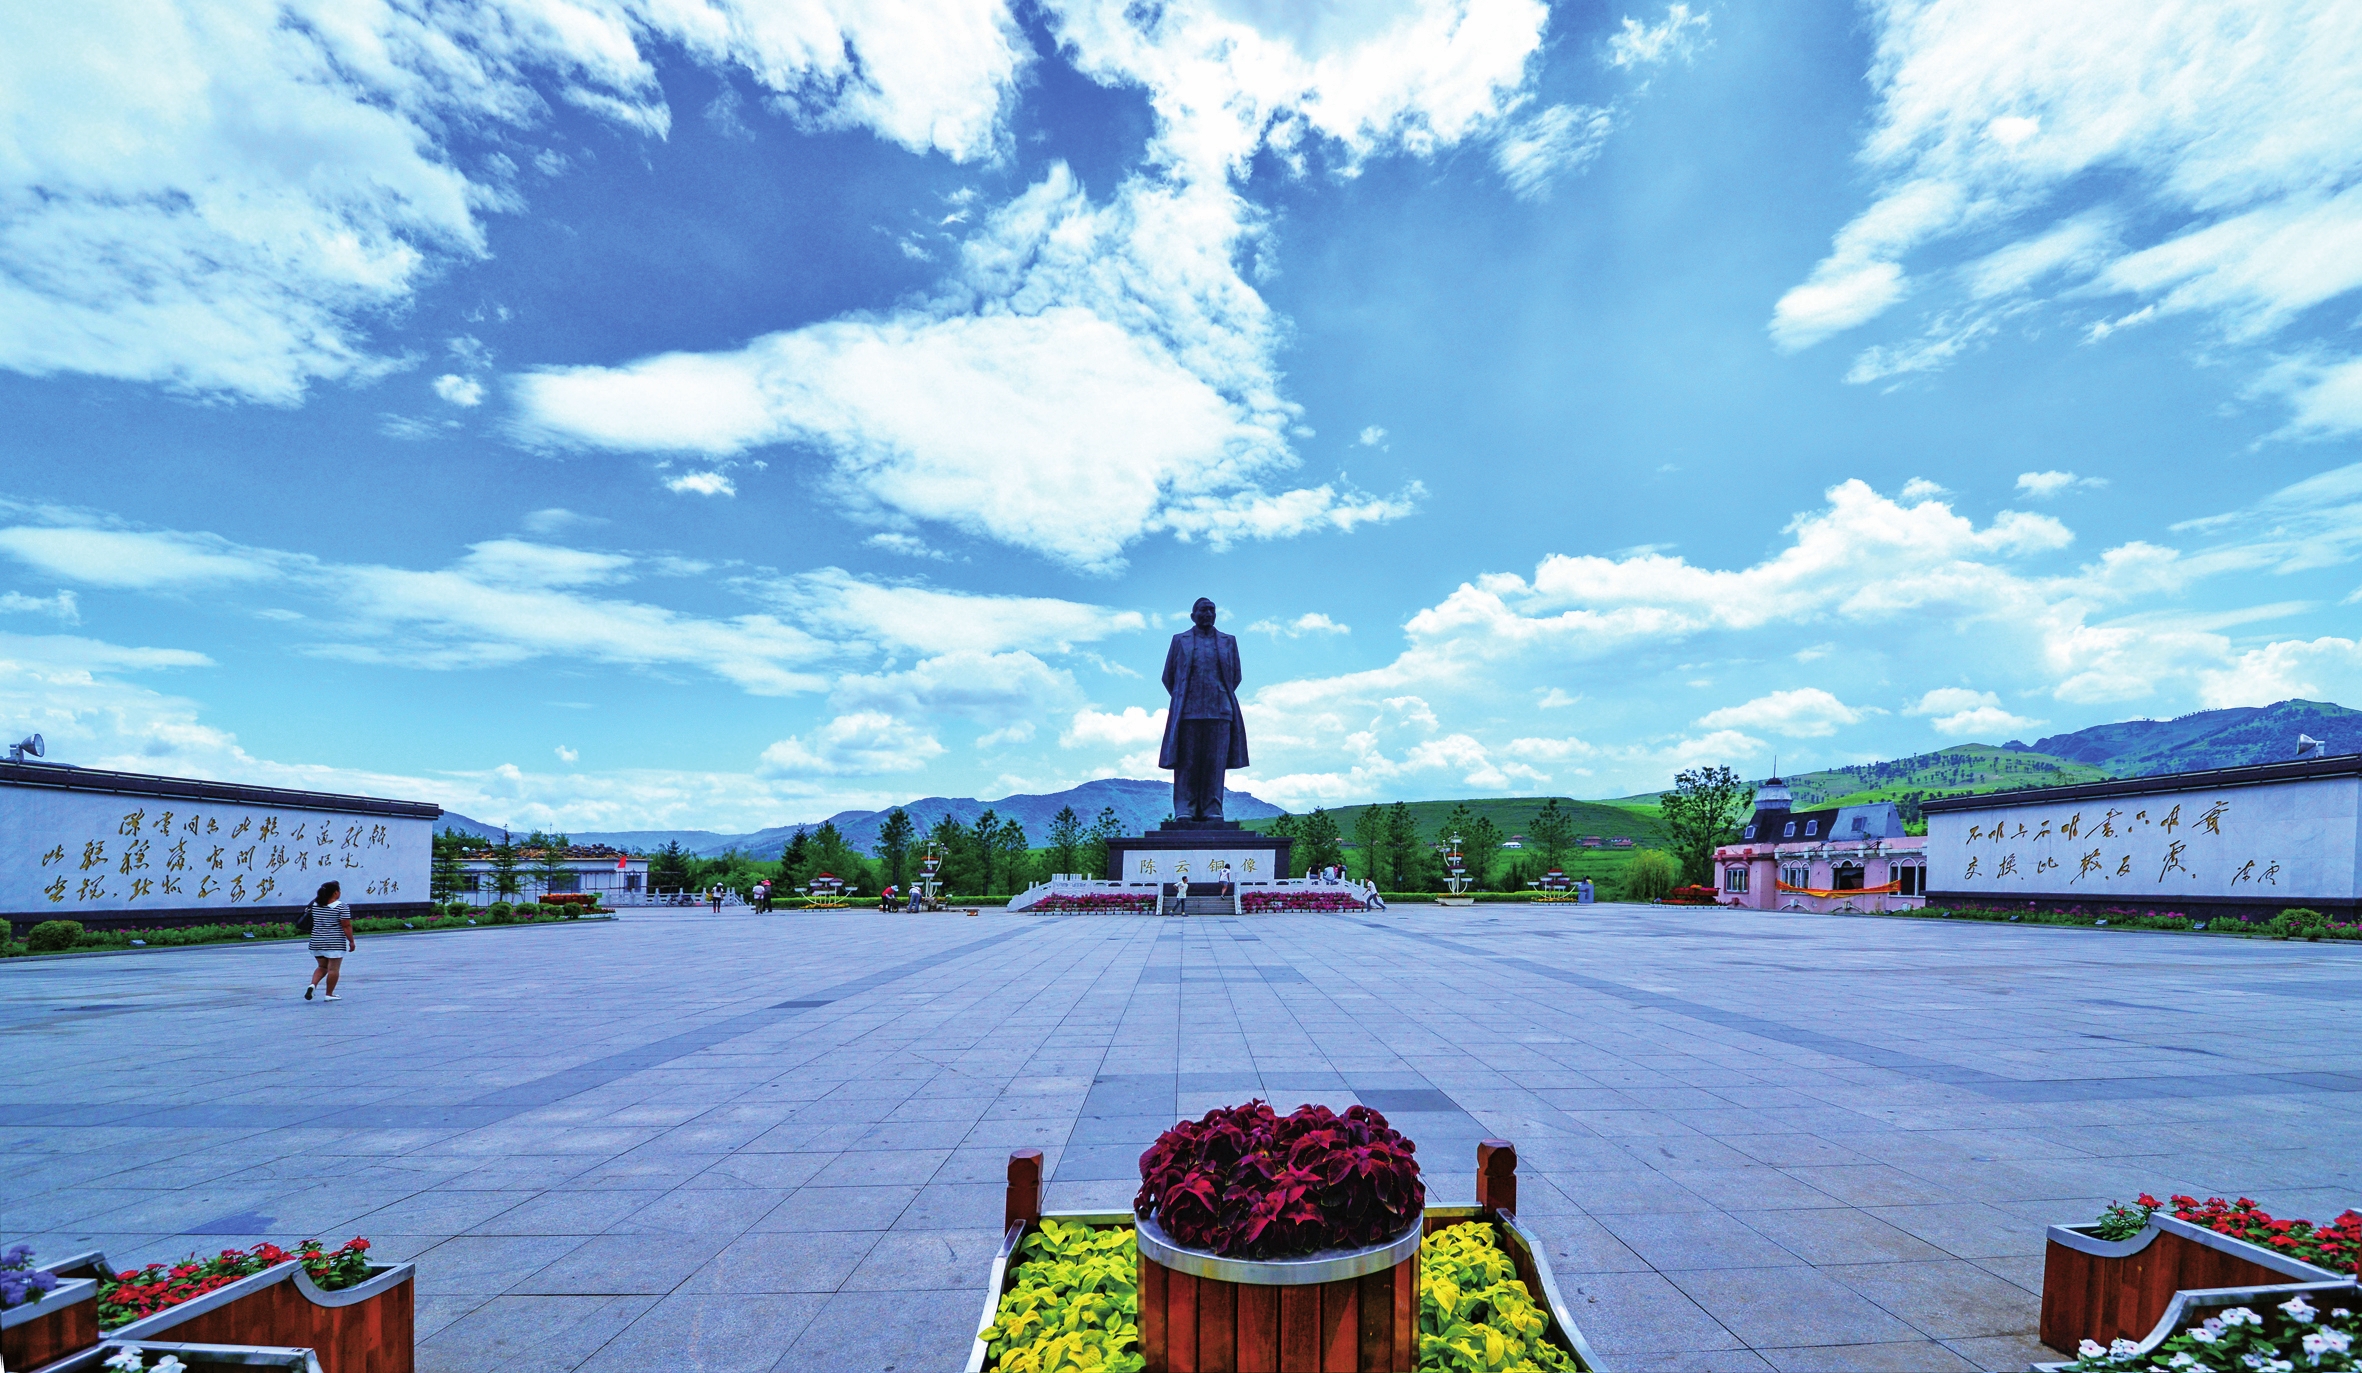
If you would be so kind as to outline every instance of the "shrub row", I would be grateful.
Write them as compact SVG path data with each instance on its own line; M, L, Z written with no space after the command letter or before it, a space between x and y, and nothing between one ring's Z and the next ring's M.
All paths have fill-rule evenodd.
M1880 913L1892 918L1941 919L2119 929L2182 931L2253 937L2362 940L2362 924L2342 924L2311 908L2288 908L2267 919L2248 919L2237 916L2196 917L2174 911L2109 907L2052 911L1993 907L1932 907Z
M288 923L220 924L148 929L137 928L87 929L77 920L51 920L35 925L21 942L0 938L0 957L82 950L102 950L193 945L248 940L290 940L307 938ZM541 923L580 918L584 911L577 907L532 905L510 906L503 902L481 911L457 903L420 918L364 917L354 919L355 934L377 934L422 929L451 929L479 925Z

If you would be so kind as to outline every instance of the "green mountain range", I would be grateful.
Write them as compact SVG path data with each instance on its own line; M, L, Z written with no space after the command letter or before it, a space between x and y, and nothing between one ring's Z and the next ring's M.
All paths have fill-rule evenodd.
M1573 818L1575 834L1603 838L1630 837L1640 846L1655 846L1665 842L1665 834L1653 808L1643 809L1614 803L1558 797L1559 805ZM1474 817L1489 818L1504 837L1526 834L1534 815L1549 798L1541 797L1413 801L1407 805L1422 834L1434 835L1456 807L1465 805ZM1371 806L1349 805L1330 809L1342 833L1350 840L1356 817ZM1246 820L1248 829L1268 830L1270 820ZM1379 807L1390 810L1391 802Z

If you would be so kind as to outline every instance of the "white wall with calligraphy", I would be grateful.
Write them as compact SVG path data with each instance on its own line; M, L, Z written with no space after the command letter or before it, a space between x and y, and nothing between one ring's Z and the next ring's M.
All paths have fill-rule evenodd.
M283 808L40 788L0 787L0 910L74 918L78 912L116 914L154 909L300 905L311 900L321 882L339 880L348 903L427 900L433 823L423 818Z
M2188 898L2270 901L2353 900L2357 891L2358 838L2362 838L2362 779L2351 775L2207 790L2131 794L2105 799L1932 812L1927 817L1930 890L1994 896L2062 896L2095 901L2149 902Z
M1274 881L1286 876L1275 869L1275 849L1208 849L1200 850L1126 850L1120 879L1127 883L1152 883L1183 882L1212 883L1226 880L1221 864L1228 864L1227 878L1235 884L1256 885Z

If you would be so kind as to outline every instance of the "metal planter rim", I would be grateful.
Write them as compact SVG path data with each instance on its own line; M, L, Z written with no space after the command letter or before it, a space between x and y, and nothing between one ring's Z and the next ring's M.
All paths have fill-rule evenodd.
M2201 1246L2238 1257L2301 1282L2342 1281L2348 1277L2239 1238L2227 1236L2161 1212L2151 1215L2143 1231L2126 1241L2103 1241L2091 1232L2097 1228L2096 1222L2049 1226L2046 1239L2069 1249L2102 1258L2126 1258L2145 1250L2161 1232L2173 1234Z
M0 1309L0 1328L13 1328L87 1300L95 1301L98 1286L94 1279L64 1279L50 1292L37 1301L29 1299L16 1306Z
M293 1282L305 1299L318 1308L357 1305L415 1277L415 1265L408 1262L386 1265L371 1263L371 1277L350 1287L327 1292L311 1281L300 1260L290 1260L102 1334L103 1341L143 1341L279 1282Z
M1329 1250L1293 1258L1265 1260L1236 1259L1180 1245L1163 1231L1154 1216L1137 1219L1137 1241L1140 1254L1170 1269L1194 1276L1253 1286L1303 1286L1346 1280L1388 1270L1417 1253L1424 1233L1424 1217L1414 1219L1398 1237L1379 1245L1349 1250Z

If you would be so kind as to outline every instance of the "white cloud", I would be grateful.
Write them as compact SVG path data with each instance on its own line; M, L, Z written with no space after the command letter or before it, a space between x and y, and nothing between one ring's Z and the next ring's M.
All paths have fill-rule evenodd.
M2362 430L2362 358L2314 352L2280 360L2257 377L2252 393L2284 397L2292 412L2283 433L2292 437L2308 438L2331 437Z
M529 533L550 537L603 527L612 522L605 517L584 515L561 507L553 507L531 512L520 520L520 526Z
M1908 480L1900 492L1900 500L1905 503L1916 503L1938 496L1947 494L1947 488L1931 480L1919 477L1915 477Z
M1494 152L1494 164L1515 195L1526 201L1546 200L1553 181L1561 175L1579 170L1599 154L1614 126L1613 112L1606 107L1562 104L1552 105L1519 122L1500 138Z
M139 532L83 525L19 525L0 529L0 550L43 572L97 587L143 590L266 581L281 575L282 559L257 550L241 548L213 536Z
M1941 734L1961 737L1980 734L2003 734L2027 729L2044 722L2016 715L2003 708L1999 696L1992 692L1953 687L1929 690L1913 705L1906 707L1905 714L1932 716L1931 724Z
M1689 61L1705 40L1711 16L1702 10L1693 14L1688 3L1669 4L1664 20L1652 26L1625 15L1617 33L1610 38L1607 61L1617 68L1643 68L1674 60Z
M736 489L733 481L725 473L710 470L687 473L665 481L666 488L676 493L710 496L735 496Z
M1296 465L1284 435L1297 410L1278 395L1275 321L1229 260L1250 227L1227 188L1127 182L1113 205L1095 208L1063 164L994 215L963 248L961 275L930 305L889 316L840 320L767 336L734 353L664 355L617 367L544 368L516 379L524 431L546 442L725 455L776 442L806 444L826 453L849 500L956 527L1092 571L1119 567L1127 544L1158 530L1220 544L1401 517L1416 494L1372 499L1324 485L1269 494L1260 483Z
M0 613L37 613L50 615L67 623L79 623L80 617L77 598L71 590L61 590L52 597L40 598L13 591L0 594Z
M865 545L904 556L937 561L951 561L950 555L923 537L899 531L880 531L863 540Z
M1080 694L1070 674L1050 667L1030 652L982 653L968 650L927 658L906 671L848 676L839 680L830 697L839 710L880 712L919 718L954 715L991 722L1015 722L1015 717L1046 715L1070 705Z
M2201 699L2207 707L2265 705L2292 698L2344 701L2362 698L2362 644L2353 639L2325 636L2308 641L2292 640L2272 643L2244 652L2218 670L2203 673ZM2362 738L2337 741L2345 751L2362 746Z
M1840 727L1860 723L1866 716L1865 710L1847 706L1831 693L1818 687L1776 691L1736 706L1714 710L1695 722L1698 727L1710 730L1760 729L1790 737L1828 737Z
M967 159L989 156L1006 139L1001 110L1030 54L1002 0L932 0L758 7L733 0L494 0L470 6L404 6L384 1L185 4L167 0L102 0L13 10L0 45L0 120L18 132L0 159L0 366L29 373L80 372L289 404L315 379L373 375L393 364L371 353L367 325L401 306L439 268L487 253L482 214L523 207L505 154L471 175L477 138L499 141L547 122L545 92L624 129L662 138L671 120L649 51L664 50L752 82L796 118L820 127L864 127L912 149Z
M1568 693L1562 688L1553 686L1541 693L1536 703L1538 709L1554 709L1574 706L1583 700L1582 696Z
M1231 189L1265 148L1298 170L1316 153L1334 154L1344 171L1381 152L1428 153L1494 128L1518 103L1549 12L1538 0L1424 0L1360 11L1070 0L1047 15L1070 60L1095 81L1144 89L1156 121L1147 165L1096 205L1062 164L986 220L960 248L959 267L925 302L769 335L733 353L652 357L620 366L539 369L516 379L523 434L543 443L721 455L784 442L821 451L850 504L957 527L1089 571L1116 569L1129 543L1158 532L1221 545L1403 517L1421 491L1374 498L1331 483L1267 490L1299 461L1287 442L1298 410L1282 396L1276 358L1282 329L1237 266L1261 244L1264 218Z
M1070 647L1145 628L1149 622L1142 613L1046 597L996 596L941 589L913 582L873 582L832 566L780 580L747 583L748 588L828 636L923 652L994 654L1016 649L1067 651Z
M1879 186L1873 203L1835 236L1829 254L1775 308L1770 331L1782 348L1799 348L1869 321L1919 288L1937 300L1937 315L1957 312L1945 301L2006 303L2048 290L2071 299L2131 295L2141 306L2123 319L2091 326L2094 342L2126 324L2179 312L2198 313L2232 341L2264 338L2306 310L2362 286L2362 95L2351 75L2362 63L2362 17L2343 7L2279 0L2237 6L2116 0L2030 10L2009 0L1873 0L1875 51L1869 74L1879 102L1860 155ZM1994 326L1991 314L1966 313L1919 344L1876 348L1856 363L1856 380L1938 366ZM1938 267L1914 283L1903 264L1949 238L1991 245L1953 271ZM2059 218L2070 195L2086 203Z
M1034 721L1026 720L980 735L976 741L976 746L980 751L998 749L1030 742L1037 732Z
M563 745L557 745L554 750L555 755L561 763L572 765L580 759L578 751Z
M1357 440L1360 445L1367 447L1374 447L1382 444L1387 435L1387 430L1377 425L1371 425L1364 428L1360 433Z
M797 735L781 740L764 750L757 774L764 777L835 777L921 771L931 759L947 751L933 736L882 712L864 711L835 717L813 733L809 744Z
M1301 638L1312 634L1331 635L1350 635L1350 626L1335 622L1323 612L1306 612L1290 621L1261 620L1249 625L1248 630L1293 638Z
M1088 707L1078 710L1060 738L1061 745L1068 748L1133 749L1159 743L1164 731L1166 712L1163 708L1150 712L1138 706L1129 706L1118 712L1104 712Z
M2103 489L2110 483L2104 478L2080 477L2073 472L2051 470L2021 473L2016 480L2016 490L2037 499L2047 499L2066 491L2082 489L2090 490Z
M434 380L433 389L440 398L451 404L465 408L471 408L481 404L485 394L485 389L482 383L476 379L455 374L444 374Z

